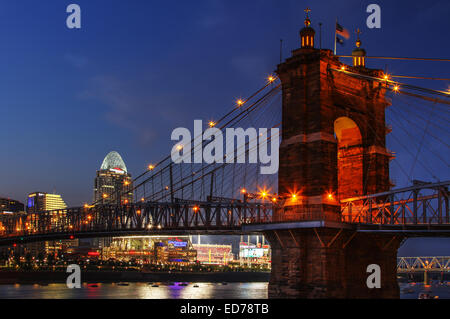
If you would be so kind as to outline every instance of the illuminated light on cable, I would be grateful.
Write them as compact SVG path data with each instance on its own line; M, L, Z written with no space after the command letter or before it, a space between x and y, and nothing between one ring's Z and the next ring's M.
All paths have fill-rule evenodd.
M383 79L387 81L388 79L389 81L390 76L388 74L384 74L383 77Z
M213 121L210 121L209 123L209 127L211 127L211 128L215 126L217 124Z
M236 103L239 107L243 105L245 103L242 99L238 99L236 102Z
M269 83L273 83L275 81L275 77L272 75L270 75L270 77L269 75L267 79Z
M148 169L151 170L149 171L154 170L155 166L151 164L148 166Z
M397 85L396 84L393 88L394 93L395 92L398 92L399 90L399 86Z
M262 199L266 199L269 195L267 191L266 190L262 190L259 194L260 198Z

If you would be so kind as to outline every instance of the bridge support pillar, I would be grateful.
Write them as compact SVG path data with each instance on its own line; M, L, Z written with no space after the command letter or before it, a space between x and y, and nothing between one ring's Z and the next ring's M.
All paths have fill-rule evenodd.
M357 233L353 231L327 228L309 229L273 230L264 232L272 247L272 271L269 286L269 298L399 298L399 287L397 281L396 262L397 250L401 243L401 238L391 235L382 235L362 233ZM366 267L371 264L378 264L381 269L381 288L368 289L366 281L369 275Z

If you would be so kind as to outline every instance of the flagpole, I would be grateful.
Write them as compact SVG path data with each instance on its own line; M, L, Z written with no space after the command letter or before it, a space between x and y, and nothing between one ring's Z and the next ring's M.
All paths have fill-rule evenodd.
M322 48L322 24L323 23L319 22L319 37L320 51Z
M334 43L334 55L336 55L336 37L337 39L336 27L338 22L338 18L336 16L336 22L335 26L334 30L335 28Z

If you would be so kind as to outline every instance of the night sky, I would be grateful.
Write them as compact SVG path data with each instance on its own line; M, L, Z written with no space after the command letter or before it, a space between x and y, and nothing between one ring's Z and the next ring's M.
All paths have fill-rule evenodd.
M194 119L212 120L227 112L235 99L247 95L263 85L267 75L273 72L279 62L279 42L284 39L284 57L289 56L291 50L299 47L298 32L303 25L304 9L308 5L312 10L310 16L318 37L318 22L322 22L322 47L333 49L335 18L350 31L351 37L343 47L338 46L338 54L350 55L354 45L356 28L361 27L363 46L370 56L435 57L449 58L450 1L301 1L265 0L259 1L205 0L201 1L99 0L43 1L27 0L3 1L0 7L0 111L1 166L0 196L13 198L24 202L28 193L38 191L60 193L68 205L75 206L91 200L95 172L108 152L114 150L119 151L133 176L141 173L149 163L155 163L171 150L170 134L175 127L192 127ZM450 62L412 62L367 60L368 67L386 69L395 74L450 78ZM66 27L66 7L71 3L80 4L82 11L82 30L71 30ZM366 8L369 3L378 3L382 10L381 29L368 29L365 24L367 16ZM435 254L450 254L450 240L434 240L432 246L423 240L413 247L409 241L404 249L427 246L439 247ZM408 81L415 84L440 90L448 90L450 83L439 81ZM449 148L439 150L445 158L449 158Z

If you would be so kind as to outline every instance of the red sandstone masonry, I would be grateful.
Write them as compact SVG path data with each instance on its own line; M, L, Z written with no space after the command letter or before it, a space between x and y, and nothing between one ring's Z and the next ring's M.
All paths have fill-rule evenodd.
M341 64L330 50L300 49L293 52L293 56L278 66L277 72L282 83L283 98L282 113L282 144L280 148L279 195L288 196L293 193L298 193L298 202L286 201L286 205L274 213L274 221L340 221L339 199L389 190L389 166L390 154L385 148L385 109L389 104L384 95L384 88L377 83L358 79L329 69L339 69ZM351 230L324 228L303 228L290 230L284 229L264 232L272 246L272 272L269 288L269 297L302 298L399 298L399 291L396 279L396 253L402 239L392 235L356 234ZM366 269L369 264L377 264L381 266L382 289L369 289L366 285L367 274ZM346 66L348 70L380 77L381 71ZM340 118L345 120L343 129L339 132L340 138L335 138L335 121ZM327 194L332 194L332 199L327 199Z

